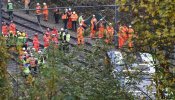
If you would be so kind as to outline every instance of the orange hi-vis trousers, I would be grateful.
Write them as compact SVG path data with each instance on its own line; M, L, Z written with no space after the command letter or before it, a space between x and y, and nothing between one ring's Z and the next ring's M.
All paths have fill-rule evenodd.
M84 44L84 37L82 36L78 36L77 41L78 39L78 45L83 44Z

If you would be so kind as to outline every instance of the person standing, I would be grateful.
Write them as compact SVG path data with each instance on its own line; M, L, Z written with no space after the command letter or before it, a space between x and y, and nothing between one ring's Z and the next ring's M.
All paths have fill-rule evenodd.
M72 20L71 19L72 11L70 7L67 13L68 18L68 22L67 27L69 29L72 29Z
M67 29L67 26L68 18L66 10L62 15L62 19L64 24L64 29Z
M44 21L48 21L48 15L49 11L48 13L48 7L46 3L43 3L43 7L44 5L43 9Z
M71 14L72 26L72 30L75 31L76 31L77 27L77 22L78 16L75 11L74 11L72 15Z
M28 11L29 7L30 0L25 0L24 3L25 8L26 12L26 14L29 14L29 9Z
M54 15L55 23L58 24L59 22L60 16L60 12L58 8L55 8L54 11Z
M84 35L83 37L84 31L84 27L83 29L82 24L80 24L80 26L77 30L77 44L80 45L80 44L84 44Z
M43 36L44 46L44 48L47 48L49 46L50 38L49 34L48 33L44 33L46 34Z
M36 8L36 14L38 22L39 24L40 22L41 11L41 7L39 3L37 3Z
M112 23L109 23L109 26L107 26L106 31L107 31L106 34L106 43L112 43L114 35L114 28L112 27Z
M39 49L39 43L38 34L36 33L33 39L33 46L35 49L37 53Z
M97 20L94 14L91 20L91 30L90 37L93 38L95 37L96 30L97 26L96 27L97 21Z
M8 0L7 9L9 15L9 19L12 20L13 20L13 3L9 0Z
M5 22L1 23L3 24L2 27L2 35L6 37L8 37L9 33L8 35L8 27L6 23Z
M14 37L16 34L16 26L13 22L12 20L9 26L9 31L11 31Z
M133 47L133 43L132 40L134 32L134 31L131 25L129 25L128 32L127 31L128 35L128 45L130 48Z
M99 28L98 35L99 40L100 39L104 37L105 29L104 25L104 21L101 19L100 18L99 26L98 30Z

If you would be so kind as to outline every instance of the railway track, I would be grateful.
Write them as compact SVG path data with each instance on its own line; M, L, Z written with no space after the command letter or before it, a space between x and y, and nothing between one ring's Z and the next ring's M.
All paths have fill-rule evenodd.
M53 28L40 24L37 23L37 22L29 20L20 16L14 14L14 20L13 20L14 22L17 26L17 28L19 31L26 30L29 36L30 41L31 40L34 34L34 33L38 33L40 42L41 42L41 47L43 44L43 39L44 31L48 28L52 29ZM70 35L71 33L70 45L73 46L77 45L77 36L76 38L75 32L69 31ZM8 17L6 16L8 16L7 12L3 10L2 12L3 18L3 20L7 21L5 22L10 22ZM92 45L93 44L89 42L85 42L86 46L85 49L88 50L89 50Z
M43 25L39 25L37 22L31 21L16 15L14 15L14 20L13 20L16 25L17 29L17 30L21 31L25 30L27 33L29 38L28 38L30 43L28 44L31 45L32 45L32 40L34 39L32 39L34 35L34 33L38 33L40 42L40 47L44 48L43 43L44 45L43 41L43 37L44 33L43 30L45 30L49 27ZM18 67L19 66L9 65L8 71L9 77L11 80L13 87L17 87L20 85L18 84L23 84L18 82L21 82L13 76L15 75L13 74L19 74L20 70ZM91 50L92 44L88 42L85 42L84 51L87 52L91 53ZM77 38L75 36L71 36L70 45L71 47L75 47L77 42ZM4 22L10 23L10 21L8 17L6 16L8 16L7 12L3 11L2 13L3 17L2 16ZM86 64L86 62L81 60L78 60L79 63ZM17 64L18 63L17 60L13 59L10 59ZM18 88L14 88L15 91ZM70 34L76 34L74 33L70 32L72 33Z

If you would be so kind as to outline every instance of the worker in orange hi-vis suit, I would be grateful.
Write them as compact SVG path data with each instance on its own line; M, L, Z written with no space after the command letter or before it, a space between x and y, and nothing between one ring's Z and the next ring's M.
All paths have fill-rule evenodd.
M45 35L43 37L44 44L44 48L47 48L49 46L50 38L49 33L45 33Z
M8 27L5 22L1 23L3 24L2 27L2 35L4 36L8 36Z
M43 9L44 21L48 21L48 13L49 13L47 4L45 3L43 3Z
M37 32L34 36L33 41L33 49L34 47L37 53L39 49L39 41Z
M68 20L67 27L68 29L72 29L72 19L71 18L72 12L71 8L69 8L67 14Z
M72 30L75 31L77 30L77 24L78 16L75 11L74 11L72 15L71 14L72 26Z
M9 31L11 31L14 37L16 34L16 26L13 22L12 20L9 26Z
M122 30L122 34L124 41L124 43L125 45L128 39L128 35L127 33L128 31L128 27L125 25L123 25Z
M104 36L105 31L104 22L101 18L100 20L99 25L99 26L98 30L99 28L98 34L98 38L103 38Z
M56 27L53 27L52 31L51 32L52 35L55 34L57 38L58 36L58 29L57 31Z
M114 35L114 28L112 27L112 23L109 23L109 26L107 26L106 31L107 31L106 34L106 43L112 43Z
M122 47L124 44L123 31L122 33L123 26L120 25L119 27L118 38L118 44L119 48L123 48Z
M83 29L82 24L80 24L79 28L77 30L77 38L78 42L77 40L78 44L78 45L83 44L84 44L84 35L83 37L84 31L84 27Z
M97 28L96 23L97 25L97 20L94 14L91 20L91 30L90 37L93 38L95 37L96 30Z
M131 25L129 25L128 32L128 45L129 47L133 47L132 36L133 38L134 31L135 30L133 30Z

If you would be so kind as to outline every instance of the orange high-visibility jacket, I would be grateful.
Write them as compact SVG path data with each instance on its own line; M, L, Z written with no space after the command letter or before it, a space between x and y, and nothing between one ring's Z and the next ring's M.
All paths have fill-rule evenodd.
M9 31L12 31L14 35L15 33L16 35L16 25L13 23L12 22L9 26Z
M62 14L62 20L68 19L66 12L65 14Z
M36 6L36 14L41 14L41 7L40 6Z
M37 52L39 48L39 41L38 36L34 36L33 41L33 45L36 50Z
M4 35L7 35L8 33L8 29L7 25L3 25L2 27L2 31Z
M48 8L46 4L43 8L43 14L48 15Z
M49 46L49 42L50 38L48 35L48 38L45 34L43 37L44 43L44 47L48 47Z
M108 36L113 36L114 34L114 28L111 26L107 26L106 30L107 28L107 34L106 32L107 36L110 35Z
M78 17L78 15L76 14L72 14L71 17L72 21L77 21Z

